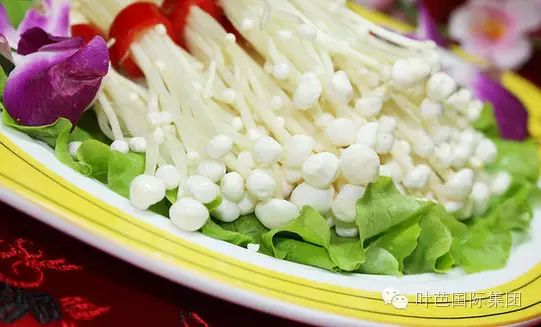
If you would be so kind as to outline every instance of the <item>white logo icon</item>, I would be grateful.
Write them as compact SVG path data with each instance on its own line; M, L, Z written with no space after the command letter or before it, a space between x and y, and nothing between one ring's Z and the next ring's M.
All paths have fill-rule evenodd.
M394 308L399 309L406 309L408 305L408 300L405 295L401 295L401 293L399 290L392 288L387 288L382 291L382 298L385 304L391 304Z

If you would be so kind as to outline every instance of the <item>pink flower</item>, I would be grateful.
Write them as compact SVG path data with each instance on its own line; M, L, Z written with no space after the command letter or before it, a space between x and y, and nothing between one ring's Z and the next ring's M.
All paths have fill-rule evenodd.
M368 8L377 10L381 11L385 11L391 8L394 4L395 0L355 0L355 2L359 4Z
M532 53L532 46L526 34L541 25L541 18L536 3L531 0L471 0L453 12L450 21L450 35L461 43L464 49L472 54L485 58L501 69L511 69L519 67L526 62Z

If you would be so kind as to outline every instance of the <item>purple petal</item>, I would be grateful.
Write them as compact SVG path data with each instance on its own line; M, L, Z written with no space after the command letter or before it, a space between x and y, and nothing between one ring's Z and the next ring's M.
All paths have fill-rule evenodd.
M21 36L17 49L17 53L21 55L26 55L39 51L37 50L48 51L58 51L72 49L78 49L84 44L82 38L76 38L53 36L42 29L38 27L34 27L25 31Z
M42 0L41 6L38 8L32 9L27 12L24 19L20 24L18 28L19 33L21 34L27 30L34 27L39 27L51 34L58 36L69 36L69 28L70 24L69 15L70 8L68 0Z
M426 39L434 41L437 45L443 47L447 47L448 43L447 41L440 32L437 24L421 0L419 6L418 24L417 35L422 39Z
M480 100L487 101L493 104L495 117L498 124L501 137L505 139L514 140L523 140L528 138L528 113L524 105L499 82L491 77L486 73L479 71L472 81L472 87L476 95Z
M13 58L11 49L8 41L4 35L0 33L0 55L6 58L10 61L13 62Z
M17 32L14 27L10 24L9 18L6 11L4 6L0 3L0 34L1 34L6 38L9 43L10 44L14 46L18 43L19 37L18 33Z
M100 87L102 79L107 73L109 65L109 58L107 45L102 37L96 37L80 49L69 49L61 51L39 51L22 57L15 69L9 77L4 93L4 104L10 115L20 124L28 126L39 126L54 123L59 117L64 117L76 124L87 107L91 105Z

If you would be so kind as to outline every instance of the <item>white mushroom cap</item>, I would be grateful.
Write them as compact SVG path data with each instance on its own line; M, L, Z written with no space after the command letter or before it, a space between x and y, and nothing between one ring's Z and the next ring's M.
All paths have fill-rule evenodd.
M244 195L244 190L245 192L244 186L245 182L243 177L239 173L235 172L230 172L225 175L221 181L221 191L224 197L231 201L236 202L241 201Z
M269 229L279 228L283 226L297 218L300 214L299 208L291 202L285 200L279 199L272 199L258 203L255 209L255 214L258 219L263 225Z
M483 163L488 164L492 163L497 159L498 151L496 146L492 140L488 139L484 139L478 144L476 149L475 152L475 157L481 160Z
M287 183L294 184L296 184L302 180L302 173L300 170L292 169L285 169L283 173L284 179Z
M359 236L359 229L355 224L351 223L345 223L341 221L337 220L339 221L336 221L335 230L337 235L341 237L350 238L355 238Z
M312 137L303 135L294 135L286 142L283 153L282 157L285 166L291 168L300 169L308 157L312 154L314 147L314 141Z
M224 134L219 134L212 138L209 142L206 148L206 152L208 156L212 159L220 159L231 152L232 150L233 143L232 139L228 136Z
M349 184L345 184L334 200L332 207L332 211L335 218L348 223L354 222L356 218L356 206L357 202L363 195L365 191L364 187Z
M343 176L347 179L350 184L363 186L373 182L379 177L379 173L380 161L378 156L373 149L365 145L359 144L354 144L343 151L340 158L339 166Z
M393 134L385 132L381 133L378 133L376 140L376 144L374 150L379 154L387 154L392 150L395 140L395 138Z
M501 172L497 174L496 174L490 186L491 192L495 195L503 195L508 190L511 185L512 181L512 178L510 174L506 172Z
M80 148L82 144L82 142L78 141L73 141L68 144L68 151L70 155L74 158L78 157L77 156L78 151Z
M169 215L173 224L183 230L186 231L194 232L200 229L205 225L209 218L209 211L202 203L194 199L186 197L180 199L172 205L169 211Z
M249 175L246 182L246 187L249 193L257 199L260 200L266 200L271 199L274 195L277 187L276 182L270 174L263 170L255 169Z
M247 151L243 151L238 154L237 158L239 162L245 169L250 170L254 168L255 168L255 162L253 157L252 152Z
M422 101L421 106L421 114L424 119L429 120L435 120L439 119L443 116L444 112L444 107L442 103L434 101L428 98L427 98Z
M490 188L485 184L481 182L476 182L473 187L471 197L473 201L474 205L474 213L479 216L484 214L487 210L489 206L491 194Z
M387 163L380 166L380 175L392 178L395 183L399 183L403 180L404 174L401 167L398 163L394 161L391 161Z
M328 96L332 102L338 105L346 105L350 101L353 96L353 88L348 76L344 71L337 71L332 77L328 87L327 92Z
M162 181L165 186L167 190L174 190L179 186L181 177L179 171L175 166L171 165L165 165L158 168L156 172L156 177Z
M359 99L356 103L355 108L360 115L366 118L369 118L377 116L380 113L383 106L383 98L376 95L366 95Z
M159 202L164 199L166 192L165 186L161 180L153 176L149 175L139 175L131 182L130 187L130 200L133 205L137 208L143 210L147 210L151 206Z
M110 149L113 151L125 154L129 152L130 150L128 142L127 142L124 140L116 140L110 145Z
M435 101L441 101L446 99L450 96L455 92L457 88L457 84L455 80L447 74L443 72L438 72L430 77L427 84L427 93L428 97Z
M186 181L185 186L185 191L189 194L195 199L205 204L209 204L215 202L220 196L220 188L213 181L206 177L197 175L194 175L189 177Z
M353 120L345 118L336 119L326 128L325 133L328 138L331 142L333 144L340 147L344 146L348 146L354 143L356 138L357 130L357 124Z
M409 88L414 86L418 83L424 79L430 74L431 68L420 60L416 59L400 59L395 62L392 68L392 79L394 83L403 88Z
M248 193L245 193L243 197L237 204L240 210L240 214L242 215L246 215L254 213L256 202Z
M407 173L403 181L404 186L411 190L420 190L426 186L432 173L432 169L429 166L421 164L416 167L412 170Z
M334 154L325 152L312 155L304 162L302 169L302 175L307 184L320 188L328 188L336 179L338 175L338 170L339 160Z
M319 78L314 72L309 72L302 75L300 79L294 94L293 101L294 106L298 109L305 110L310 108L316 104L320 97L322 92L322 86L321 82Z
M233 202L226 199L223 199L220 205L212 211L212 216L221 221L226 222L233 222L240 217L240 209L237 204Z
M197 168L197 175L204 176L208 178L213 182L218 183L222 179L226 172L226 168L223 162L211 159L206 159L201 161Z
M258 139L254 146L252 151L254 159L256 163L265 165L269 165L278 161L281 155L282 149L282 145L273 138L269 136L265 136Z
M134 137L130 139L129 138L128 142L130 150L136 153L142 153L146 152L147 144L145 138L141 137Z
M290 201L294 204L299 208L303 208L305 206L310 206L321 214L323 215L330 211L332 204L334 194L334 190L332 188L322 189L311 186L307 183L303 183L296 187L291 194Z
M449 199L455 201L461 202L468 198L471 193L473 185L474 176L474 172L470 169L463 169L453 174L445 184L445 191Z
M377 137L378 137L379 123L375 122L370 122L360 127L357 134L356 139L356 143L365 145L374 149L376 147Z

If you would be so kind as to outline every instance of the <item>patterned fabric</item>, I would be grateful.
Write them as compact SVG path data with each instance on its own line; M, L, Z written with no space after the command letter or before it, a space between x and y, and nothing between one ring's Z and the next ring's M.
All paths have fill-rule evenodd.
M145 272L87 246L0 203L0 326L50 326L54 327L99 326L172 326L191 327L264 325L295 326L299 325L236 306L187 289Z

